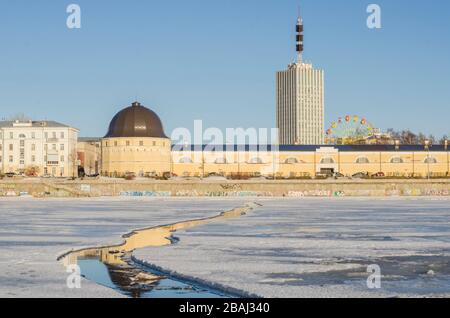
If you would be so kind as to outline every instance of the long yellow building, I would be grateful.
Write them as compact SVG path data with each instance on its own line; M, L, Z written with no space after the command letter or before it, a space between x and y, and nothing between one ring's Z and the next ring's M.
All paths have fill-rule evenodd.
M277 147L265 146L187 146L173 145L164 132L162 123L157 114L136 102L118 113L111 122L108 132L101 142L102 175L120 177L130 173L140 176L161 176L168 173L188 177L203 177L214 174L232 178L244 178L261 176L283 178L313 178L319 175L337 173L350 176L357 173L366 173L370 175L380 173L387 177L450 177L448 142L444 145L361 145L348 146L282 145Z
M182 150L173 151L172 156L174 161L172 165L174 173L181 176L206 176L213 173L228 176L260 176L286 178L303 178L314 177L318 175L339 173L347 176L351 176L358 173L366 173L370 175L379 173L387 177L449 177L449 150L444 146L433 145L427 149L423 146L370 146L281 146L273 151L271 149L259 151L250 147L228 151L212 151L202 152L198 149Z

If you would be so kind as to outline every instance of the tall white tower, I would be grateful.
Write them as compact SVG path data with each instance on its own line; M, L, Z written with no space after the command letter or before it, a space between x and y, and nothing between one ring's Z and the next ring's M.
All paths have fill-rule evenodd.
M296 41L297 61L289 65L287 69L282 71L277 72L276 78L277 112L277 126L279 129L280 143L287 145L293 144L314 145L324 145L324 71L313 68L312 64L303 63L304 38L303 33L304 30L302 18L300 16L297 21L296 30Z

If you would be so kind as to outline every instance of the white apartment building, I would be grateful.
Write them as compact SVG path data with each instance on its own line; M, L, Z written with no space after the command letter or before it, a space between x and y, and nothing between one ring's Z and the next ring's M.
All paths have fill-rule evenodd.
M296 27L296 40L297 62L290 64L286 70L277 72L276 81L276 105L277 127L279 130L279 142L284 145L323 145L325 140L324 119L324 72L313 68L312 64L302 63L302 56L304 49L304 27L302 18L299 16Z
M18 173L24 173L32 169L36 170L39 176L48 175L55 177L70 177L78 175L77 158L77 148L78 130L63 124L52 121L20 121L0 121L0 172L4 174L9 172Z
M324 138L325 134L324 125L324 74L323 70L314 69L311 64L297 63L292 63L287 70L278 72L276 81L277 89L277 127L279 130L280 143L286 145L298 144L301 145L319 145L324 144Z

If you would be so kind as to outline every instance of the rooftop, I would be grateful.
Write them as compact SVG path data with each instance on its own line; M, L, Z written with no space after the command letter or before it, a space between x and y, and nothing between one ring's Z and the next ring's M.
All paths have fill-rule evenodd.
M103 139L100 137L78 137L78 142L99 142Z
M172 145L172 150L185 151L243 151L271 151L273 149L284 152L316 152L317 150L329 148L330 149L336 149L342 152L354 152L358 151L373 152L387 151L398 152L402 152L425 151L426 149L424 145L399 145L398 148L394 145L281 145L277 146L267 145L219 145L215 146L211 145ZM441 152L448 151L444 145L429 145L429 152Z
M60 128L70 128L70 126L54 121L0 121L0 128L4 128L23 127L41 127Z

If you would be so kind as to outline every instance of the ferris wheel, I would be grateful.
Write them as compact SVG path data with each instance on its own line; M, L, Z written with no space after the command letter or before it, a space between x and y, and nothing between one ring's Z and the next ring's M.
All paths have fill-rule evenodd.
M369 137L373 136L374 132L374 126L370 123L363 117L356 115L351 116L347 114L345 117L341 117L336 121L332 122L330 128L326 131L326 135L325 139L327 144L353 144L361 142L365 140Z

